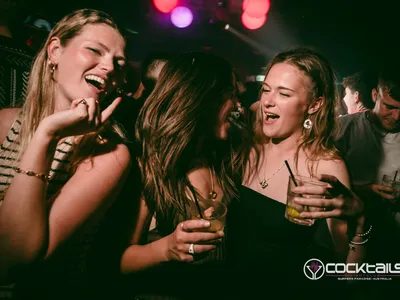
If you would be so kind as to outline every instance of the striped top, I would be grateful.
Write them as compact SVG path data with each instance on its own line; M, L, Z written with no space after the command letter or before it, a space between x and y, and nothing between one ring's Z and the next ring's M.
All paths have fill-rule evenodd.
M21 122L18 117L14 122L11 127L6 138L0 148L0 204L4 198L5 192L15 174L13 167L15 167L15 161L20 150L19 147L18 137L21 129ZM73 152L74 148L71 137L66 140L57 147L50 171L49 175L50 175L47 192L47 199L48 199L60 190L70 177L70 158Z

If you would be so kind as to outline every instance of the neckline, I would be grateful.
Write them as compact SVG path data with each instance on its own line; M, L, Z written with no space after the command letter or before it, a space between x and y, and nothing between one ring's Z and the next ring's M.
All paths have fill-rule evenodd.
M286 206L286 203L281 202L277 200L267 196L253 189L242 184L241 187L243 187L252 192L257 194L258 195L271 200L282 205Z

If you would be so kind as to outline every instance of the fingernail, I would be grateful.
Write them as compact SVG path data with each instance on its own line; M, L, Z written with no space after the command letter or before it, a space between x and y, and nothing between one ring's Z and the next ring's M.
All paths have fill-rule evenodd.
M203 223L204 228L205 227L209 227L211 225L210 222L207 221Z
M224 232L223 231L219 231L218 233L220 237L224 237Z

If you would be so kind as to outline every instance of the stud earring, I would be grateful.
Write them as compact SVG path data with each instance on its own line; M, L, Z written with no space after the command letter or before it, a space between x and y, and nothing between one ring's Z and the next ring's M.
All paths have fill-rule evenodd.
M303 126L304 128L309 130L310 129L312 128L313 123L309 117L304 121Z

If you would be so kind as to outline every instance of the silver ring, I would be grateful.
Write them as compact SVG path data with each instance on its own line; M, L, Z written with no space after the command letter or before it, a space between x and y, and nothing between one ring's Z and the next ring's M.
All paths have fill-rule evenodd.
M189 250L189 254L195 254L194 248L194 244L192 244L194 243L190 244Z

